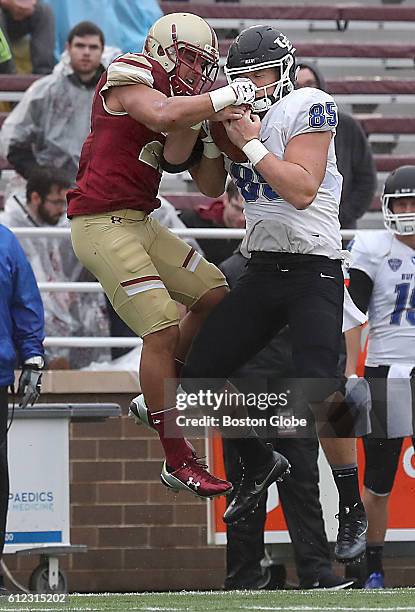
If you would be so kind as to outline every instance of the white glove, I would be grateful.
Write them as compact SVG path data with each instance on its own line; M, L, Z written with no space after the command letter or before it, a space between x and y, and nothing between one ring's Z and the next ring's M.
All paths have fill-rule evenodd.
M217 112L228 106L233 105L252 104L255 99L255 94L256 88L253 82L247 78L237 78L230 84L217 90L209 92L213 108Z

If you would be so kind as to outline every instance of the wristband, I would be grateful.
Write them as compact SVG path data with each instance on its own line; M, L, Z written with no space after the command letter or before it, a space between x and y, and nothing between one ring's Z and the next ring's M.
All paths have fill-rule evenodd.
M245 154L254 167L256 165L270 152L258 139L252 139L246 144L242 148L242 150Z
M195 131L197 131L199 132L203 123L203 121L200 122L192 126L190 126L190 130L191 129Z
M214 159L219 158L222 154L222 153L215 143L212 141L203 141L203 156L209 159Z
M214 111L217 112L229 106L234 104L237 98L236 94L233 88L228 85L219 89L209 92L208 91Z
M359 378L357 374L352 374L347 377L349 379L355 379Z

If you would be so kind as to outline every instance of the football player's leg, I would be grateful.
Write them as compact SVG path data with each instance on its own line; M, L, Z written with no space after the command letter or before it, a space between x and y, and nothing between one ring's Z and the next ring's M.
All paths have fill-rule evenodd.
M285 323L285 314L281 308L272 301L272 283L264 283L264 279L258 280L255 273L248 270L237 285L209 315L193 342L183 369L181 383L186 392L201 393L220 391L224 389L235 392L226 382L230 375L261 350ZM248 415L244 403L235 405L231 402L226 405L221 404L215 416L227 414L238 419L231 431L229 427L222 427L222 434L230 436L229 442L233 444L241 457L244 465L244 475L237 493L224 514L224 521L228 524L235 523L255 509L268 486L288 471L289 464L285 457L275 452L259 439L254 429L244 420Z
M176 356L179 362L183 362L194 337L209 314L225 296L228 292L226 280L218 268L204 259L198 252L158 223L155 219L151 219L152 224L157 234L157 239L153 242L149 251L150 256L169 292L173 299L189 308L187 313L180 322L180 336Z
M363 437L365 453L365 466L363 499L368 519L367 543L366 550L367 572L367 582L370 587L374 581L383 582L383 567L382 563L384 543L388 519L388 504L398 466L399 458L403 441L402 437L394 439Z
M73 241L75 251L81 262L99 279L116 313L144 340L140 366L140 379L147 405L151 413L151 424L158 434L166 455L161 478L164 484L175 489L183 489L203 497L207 497L224 494L232 488L229 482L212 477L204 466L197 462L191 445L184 439L182 431L178 425L175 393L176 385L174 357L179 335L177 306L171 298L147 252L149 245L154 237L147 223L148 217L138 211L117 211L119 217L103 216L91 218L77 218L73 226Z
M353 420L341 389L342 385L337 373L337 367L343 319L343 276L339 263L330 262L322 268L317 264L314 273L310 272L306 275L299 273L297 280L299 292L291 306L289 320L293 342L293 359L306 396L313 410L321 444L332 469L334 478L339 494L339 531L335 554L336 558L340 561L348 562L362 554L365 549L365 536L367 524L358 486L356 443L353 434Z

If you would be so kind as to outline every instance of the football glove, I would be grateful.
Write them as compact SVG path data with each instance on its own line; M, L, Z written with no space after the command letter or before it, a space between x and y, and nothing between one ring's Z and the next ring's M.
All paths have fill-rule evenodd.
M251 105L255 99L256 88L253 82L247 78L236 78L231 84L216 90L209 92L213 108L217 112L229 106L234 105L238 106L244 104Z
M19 407L24 408L31 406L36 402L40 395L41 391L41 383L43 364L43 357L35 357L27 360L23 365L21 374L19 380L18 389L17 393L20 398Z

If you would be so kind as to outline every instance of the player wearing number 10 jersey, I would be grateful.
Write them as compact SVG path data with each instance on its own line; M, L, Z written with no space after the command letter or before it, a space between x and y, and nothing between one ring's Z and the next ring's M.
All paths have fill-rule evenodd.
M337 108L332 96L313 88L295 89L295 49L287 37L272 26L247 27L230 46L224 71L230 84L239 77L248 77L256 85L256 99L241 120L224 122L228 137L245 155L232 155L222 138L224 157L218 150L215 176L219 182L231 173L246 203L247 234L242 247L250 258L246 270L234 288L210 315L193 343L183 371L182 387L193 391L199 380L222 381L243 365L270 341L288 323L292 337L293 358L298 378L302 380L304 392L314 411L321 443L332 468L339 495L339 530L335 553L337 560L346 563L364 554L367 523L358 485L355 441L351 414L344 398L342 382L336 374L343 320L344 290L340 227L338 217L342 178L337 169L334 142L337 120ZM272 460L261 455L253 442L248 440L236 447L245 467L240 489L223 516L226 523L232 523L251 510L262 491L276 478L269 477L266 467ZM365 320L346 294L345 327L352 327ZM201 189L204 159L192 172ZM216 130L212 129L211 134L214 140Z

